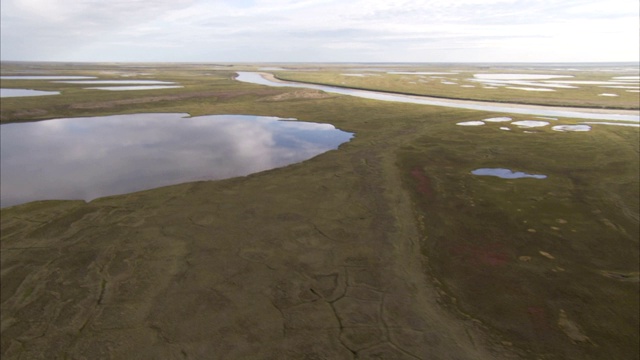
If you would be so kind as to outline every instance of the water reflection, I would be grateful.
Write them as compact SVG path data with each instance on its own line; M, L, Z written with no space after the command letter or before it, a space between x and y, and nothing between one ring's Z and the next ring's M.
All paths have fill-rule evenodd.
M60 119L39 122L1 125L1 173L0 206L4 207L35 200L50 199L79 199L90 200L102 196L125 193L167 185L200 180L218 179L244 175L299 162L337 147L351 138L352 134L335 129L333 125L292 121L281 121L274 117L231 115L207 116L187 118L188 114L136 114L101 117Z
M0 88L0 98L19 97L39 96L50 95L57 95L61 93L57 91L46 91L26 89L20 89Z
M528 174L523 172L513 171L509 169L497 168L482 168L471 171L472 175L484 176L493 176L502 178L507 179L530 178L539 179L546 179L547 177L546 175L538 174Z

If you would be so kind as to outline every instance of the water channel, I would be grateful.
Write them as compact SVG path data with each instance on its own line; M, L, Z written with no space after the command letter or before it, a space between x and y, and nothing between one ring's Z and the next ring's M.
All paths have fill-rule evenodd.
M442 99L423 96L405 95L366 90L353 89L322 85L300 83L289 81L274 81L267 79L262 75L271 75L252 72L238 72L237 80L250 83L278 87L291 87L315 89L327 92L360 97L370 99L418 104L497 112L528 115L561 117L585 119L618 121L625 122L640 122L640 113L628 111L607 110L607 111L584 109L531 105L509 104L451 99Z

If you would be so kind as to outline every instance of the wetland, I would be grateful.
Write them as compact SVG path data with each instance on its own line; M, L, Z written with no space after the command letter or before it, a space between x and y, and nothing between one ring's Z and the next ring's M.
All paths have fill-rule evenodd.
M334 151L326 151L301 162L228 179L192 181L85 201L39 200L0 209L0 254L2 258L2 358L207 358L330 359L639 359L639 281L639 130L635 121L591 121L567 115L520 114L512 107L482 110L378 100L301 87L277 87L237 81L237 74L267 67L276 76L298 81L318 81L341 74L374 72L380 76L345 76L345 85L404 92L427 73L439 73L430 92L468 100L472 93L487 100L520 102L523 92L538 102L546 102L545 92L439 86L441 80L466 84L476 74L572 75L574 81L636 81L637 71L626 66L588 67L580 71L507 65L327 64L40 64L2 63L2 75L90 76L110 81L117 74L128 79L175 82L180 88L129 92L85 90L81 85L29 79L29 87L62 92L58 96L2 98L0 119L4 125L37 124L63 118L89 122L99 116L134 117L141 113L190 114L181 121L223 114L247 114L325 124L355 135ZM623 107L637 118L637 94L615 90L619 97L598 97L600 84L580 91L554 91L552 104L609 107L596 112L617 114ZM499 170L502 175L545 175L544 179L473 175L479 169ZM3 79L3 87L25 87L25 80ZM546 122L543 127L517 127L530 121ZM124 154L111 160L126 169ZM186 156L181 162L199 161L201 156ZM471 121L484 126L456 126ZM177 130L180 138L196 136ZM146 124L145 132L154 132L155 126ZM127 136L116 135L124 147ZM97 153L102 138L93 141Z

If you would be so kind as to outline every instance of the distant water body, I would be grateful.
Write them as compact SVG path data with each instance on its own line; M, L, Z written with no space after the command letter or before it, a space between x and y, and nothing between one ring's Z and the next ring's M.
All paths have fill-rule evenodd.
M54 91L44 91L28 89L20 89L0 88L0 98L21 97L39 96L56 95L60 94L60 92Z
M640 110L636 116L612 110L605 112L589 112L588 109L582 110L580 109L533 105L507 104L454 99L443 99L424 96L405 95L366 90L353 89L322 85L309 84L290 81L272 81L255 72L238 72L237 81L277 87L290 87L315 89L327 92L360 97L369 99L446 107L485 111L498 112L527 115L560 117L599 120L621 121L628 122L640 122Z

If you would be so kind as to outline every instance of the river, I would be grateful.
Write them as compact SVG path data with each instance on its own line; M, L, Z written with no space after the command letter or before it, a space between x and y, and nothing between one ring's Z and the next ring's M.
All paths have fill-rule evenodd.
M555 117L575 118L580 119L603 120L640 123L640 111L630 110L579 108L502 103L454 99L446 99L423 96L396 94L377 91L354 89L330 86L284 81L275 78L272 74L252 72L238 72L236 80L249 83L279 87L291 87L315 89L331 93L354 96L370 99L447 107L515 114ZM614 122L608 125L616 125Z

